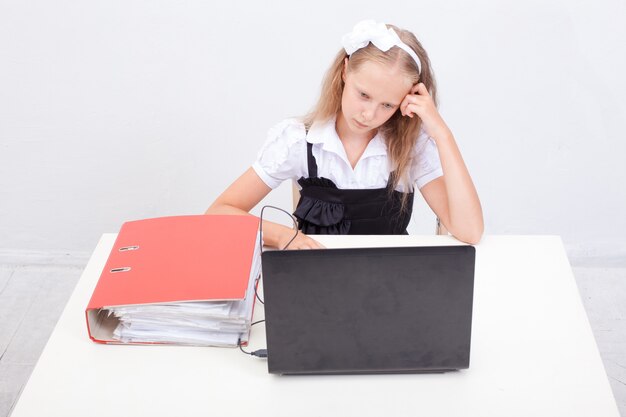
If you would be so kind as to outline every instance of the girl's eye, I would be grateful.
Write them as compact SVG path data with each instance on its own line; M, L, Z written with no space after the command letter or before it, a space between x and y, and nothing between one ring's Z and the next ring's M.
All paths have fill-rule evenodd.
M366 93L362 92L360 92L360 96L363 98L368 98L368 95Z
M386 109L392 109L394 106L390 104L387 103L383 105Z

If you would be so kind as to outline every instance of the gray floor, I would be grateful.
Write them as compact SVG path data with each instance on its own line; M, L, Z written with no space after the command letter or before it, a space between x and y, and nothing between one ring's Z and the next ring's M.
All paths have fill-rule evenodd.
M55 265L9 265L0 265L0 417L8 416L39 357L82 271L81 266ZM626 417L626 268L588 267L577 266L573 268L583 301L621 414Z

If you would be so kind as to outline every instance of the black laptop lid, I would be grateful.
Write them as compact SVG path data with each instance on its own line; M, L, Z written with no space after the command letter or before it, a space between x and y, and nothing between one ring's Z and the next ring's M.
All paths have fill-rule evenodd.
M262 259L269 372L282 374L351 373L436 372L469 367L475 251L473 246L439 246L435 247L407 247L271 251L262 253Z

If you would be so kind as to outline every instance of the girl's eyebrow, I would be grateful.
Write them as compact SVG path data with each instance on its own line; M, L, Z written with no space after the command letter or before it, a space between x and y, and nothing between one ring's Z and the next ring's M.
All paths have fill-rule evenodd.
M363 93L370 97L372 96L363 88L357 83L355 81L355 86L357 89L358 90ZM385 104L389 104L395 107L399 106L399 104L394 103L390 101L387 101L383 103Z

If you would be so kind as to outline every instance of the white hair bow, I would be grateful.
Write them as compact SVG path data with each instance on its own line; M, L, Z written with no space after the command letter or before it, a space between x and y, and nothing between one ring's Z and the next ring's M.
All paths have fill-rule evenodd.
M392 46L397 46L407 52L413 58L417 65L419 74L421 71L421 67L419 59L413 50L402 41L394 30L386 27L385 23L378 23L373 20L365 20L356 24L351 32L342 37L342 44L347 54L351 55L358 50L367 46L370 42L383 52L388 51Z

